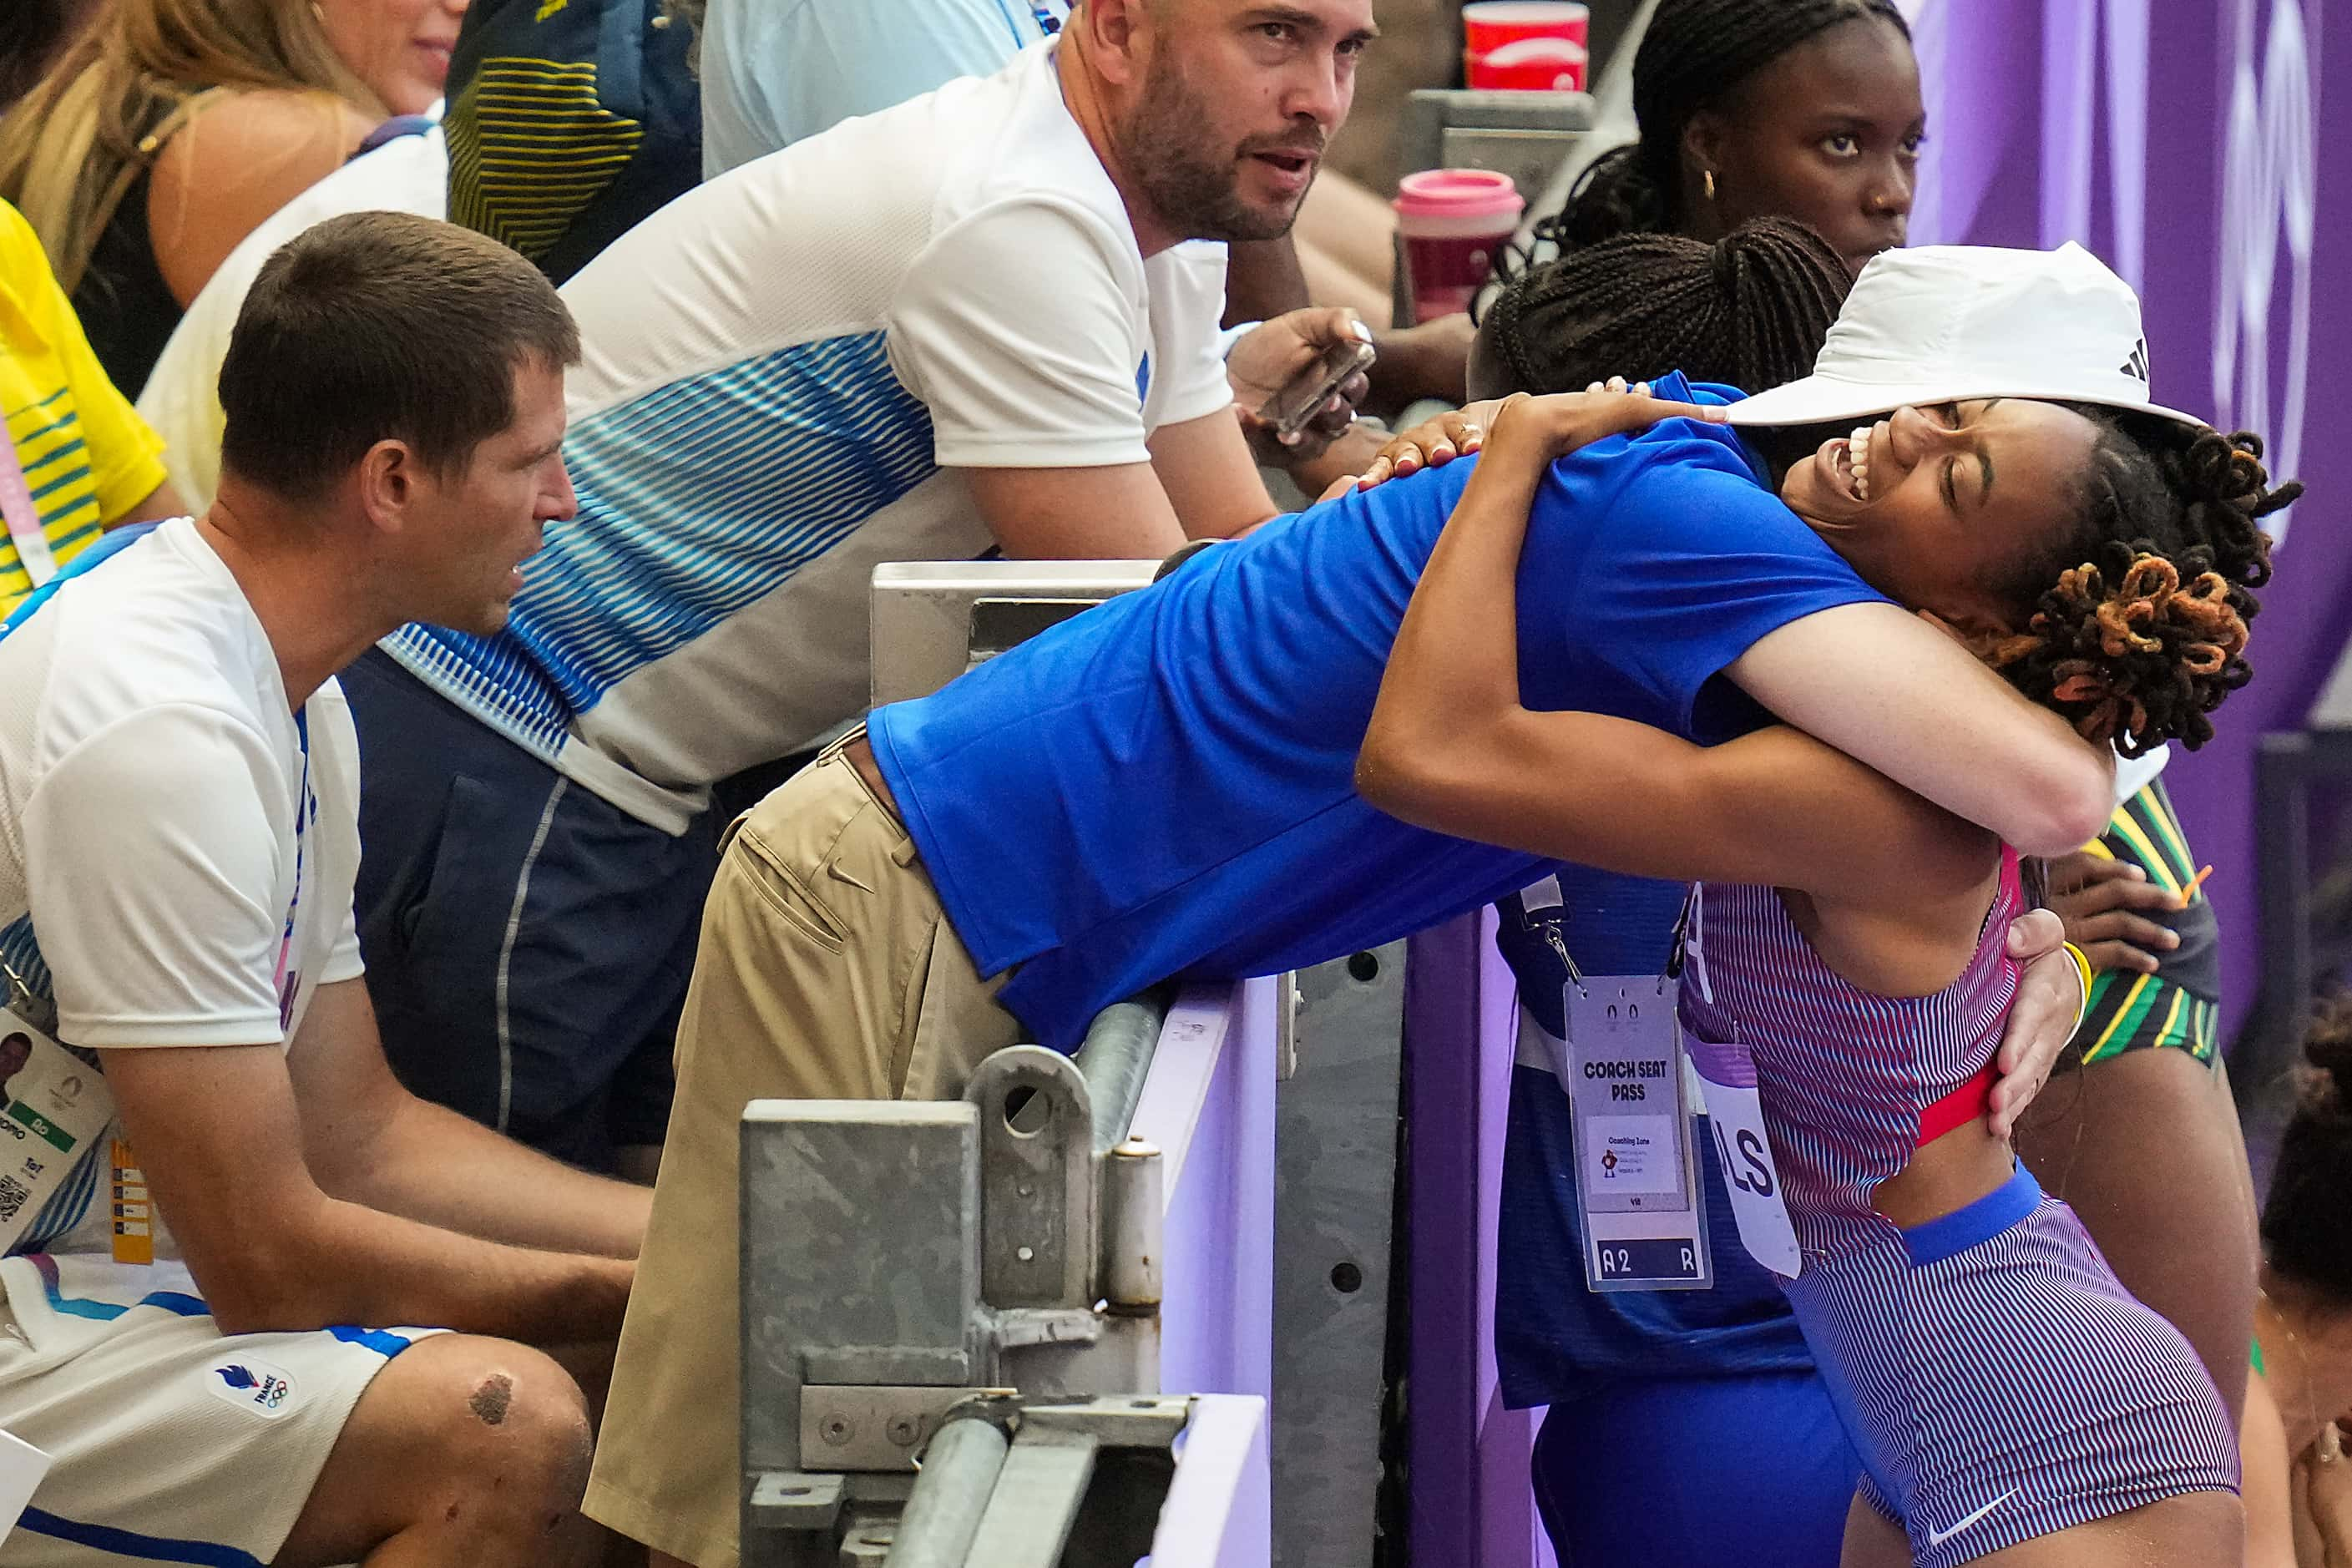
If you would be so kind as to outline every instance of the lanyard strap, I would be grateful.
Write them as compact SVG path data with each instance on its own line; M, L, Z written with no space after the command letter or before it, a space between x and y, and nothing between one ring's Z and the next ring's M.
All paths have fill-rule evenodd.
M312 815L310 789L311 754L308 731L307 704L294 714L302 763L300 784L295 802L294 833L296 855L293 887L288 909L273 982L282 1013L287 1009L290 999L286 985L295 939L296 922L304 885L307 830Z
M77 555L74 560L24 599L0 621L0 638L5 638L38 611L66 583L102 563L161 526L159 522L145 522L123 526L106 532L100 541Z
M1556 876L1537 884L1519 894L1522 925L1538 933L1563 964L1569 980L1580 994L1588 994L1585 975L1570 953L1563 935L1567 919ZM1668 983L1679 980L1682 972L1685 934L1697 890L1694 883L1675 922L1666 963L1658 979L1661 994ZM1547 894L1538 895L1538 889L1549 889Z
M58 568L13 440L0 426L0 514L33 587L38 589L56 578Z
M1699 895L1699 883L1695 882L1690 885L1674 925L1665 974L1668 979L1679 981L1685 966L1693 917L1696 910Z

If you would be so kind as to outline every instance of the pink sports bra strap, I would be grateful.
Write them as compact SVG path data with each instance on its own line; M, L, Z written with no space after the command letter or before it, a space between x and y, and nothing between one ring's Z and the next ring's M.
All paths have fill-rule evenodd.
M1965 1082L1921 1111L1916 1146L1924 1147L1958 1127L1989 1115L1991 1089L1998 1076L1994 1060L1988 1060L1984 1067Z
M1959 1127L1988 1115L1992 1087L1998 1077L1997 1058L1989 1059L1978 1072L1920 1112L1916 1146L1923 1147ZM2024 910L2021 859L2013 848L2003 845L1999 892L1983 940L2006 945L2007 924Z

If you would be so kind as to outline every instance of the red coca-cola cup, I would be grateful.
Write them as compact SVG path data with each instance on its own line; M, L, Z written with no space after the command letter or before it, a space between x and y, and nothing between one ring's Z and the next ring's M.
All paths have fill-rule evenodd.
M1415 321L1423 321L1466 310L1472 296L1489 277L1494 254L1516 231L1525 204L1508 175L1477 169L1440 169L1406 175L1394 200Z
M1583 90L1587 80L1590 23L1588 6L1567 0L1478 0L1464 6L1465 81L1470 88L1533 90Z

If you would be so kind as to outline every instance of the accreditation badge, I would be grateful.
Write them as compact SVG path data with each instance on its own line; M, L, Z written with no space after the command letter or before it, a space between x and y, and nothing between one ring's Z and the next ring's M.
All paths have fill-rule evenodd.
M105 1132L113 1120L113 1104L102 1075L12 1009L0 1009L0 1253L9 1251L58 1188L86 1158L102 1157Z
M1677 1016L1678 982L1656 974L1572 977L1564 991L1567 1039L1558 1059L1571 1104L1577 1184L1583 1224L1587 1282L1594 1291L1711 1289L1713 1279L1706 1241L1705 1189L1697 1179L1690 1104Z

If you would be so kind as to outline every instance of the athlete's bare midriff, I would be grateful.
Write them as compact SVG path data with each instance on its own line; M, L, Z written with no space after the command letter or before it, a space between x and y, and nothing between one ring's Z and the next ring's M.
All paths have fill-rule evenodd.
M2015 1172L2015 1156L2008 1139L1996 1137L1981 1119L1968 1121L1918 1150L1905 1169L1877 1185L1872 1194L1874 1209L1899 1226L1909 1229L1956 1212L1999 1189Z

